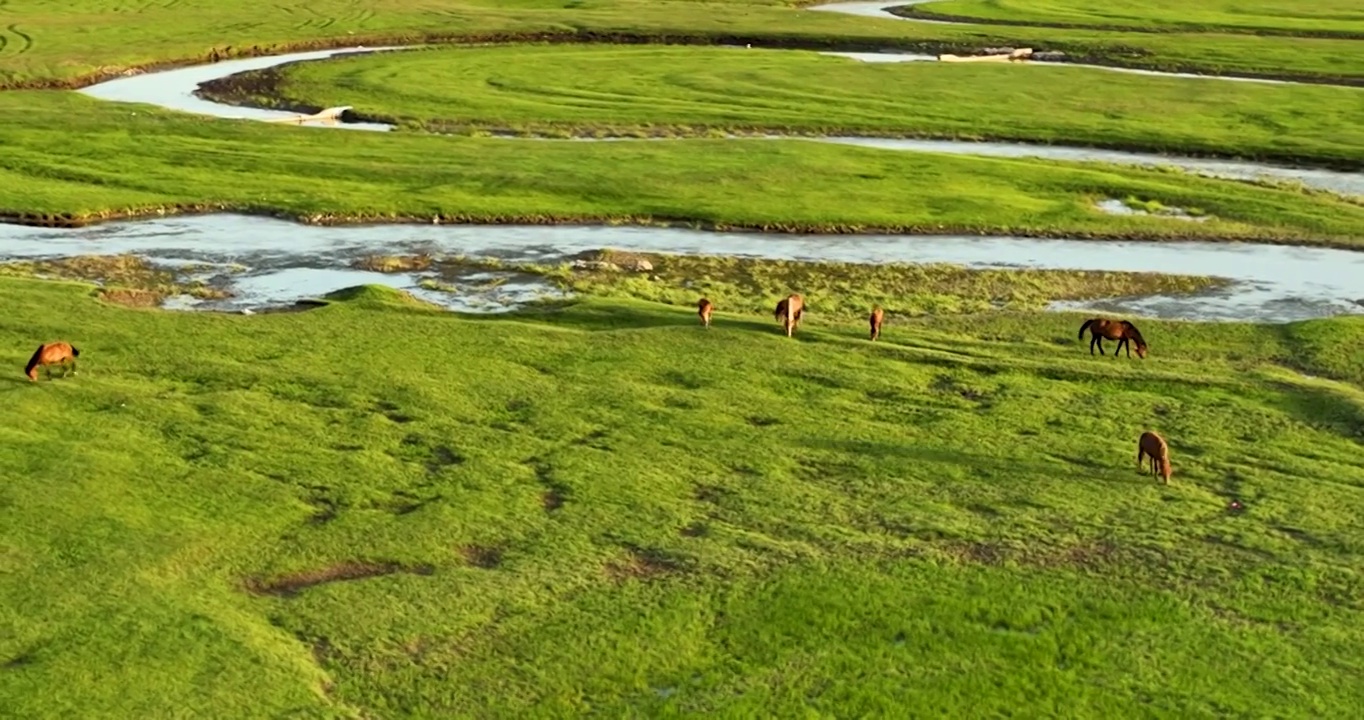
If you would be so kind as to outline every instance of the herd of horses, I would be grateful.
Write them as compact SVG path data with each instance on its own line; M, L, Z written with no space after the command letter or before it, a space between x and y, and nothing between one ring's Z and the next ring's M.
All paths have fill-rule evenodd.
M1087 319L1080 327L1078 339L1083 339L1086 329L1091 333L1090 351L1092 356L1096 347L1101 355L1105 354L1102 339L1117 340L1113 357L1118 358L1119 350L1126 347L1129 359L1133 342L1139 358L1146 359L1148 346L1138 329L1129 321L1096 318ZM30 381L36 382L40 366L46 373L47 378L51 380L51 369L54 365L62 367L62 377L66 376L69 368L71 374L76 374L76 359L80 354L80 350L66 342L53 342L40 345L29 360L24 371ZM1143 458L1149 456L1151 474L1160 476L1167 484L1171 475L1167 442L1155 432L1147 431L1139 437L1137 463L1140 468ZM805 311L805 300L800 294L791 294L779 301L774 311L774 318L782 323L786 337L792 337ZM873 307L869 317L870 340L874 342L880 337L884 319L884 311L879 305ZM704 326L710 328L714 306L709 299L703 298L698 301L698 314Z
M1117 358L1120 350L1126 349L1127 358L1131 357L1133 343L1140 359L1147 358L1148 346L1138 328L1131 321L1096 317L1087 320L1081 325L1077 339L1083 339L1087 330L1091 333L1090 350L1092 356L1096 347L1101 355L1105 355L1102 341L1106 339L1116 341L1113 358ZM1137 463L1141 468L1143 458L1149 457L1151 474L1162 478L1167 485L1172 473L1167 444L1164 438L1153 431L1146 431L1139 437ZM774 319L781 323L787 337L792 337L804 313L805 301L800 294L792 294L778 301L774 311ZM874 305L869 316L869 339L874 342L880 337L884 321L884 310L880 305ZM703 297L698 302L698 314L704 326L710 328L715 304Z

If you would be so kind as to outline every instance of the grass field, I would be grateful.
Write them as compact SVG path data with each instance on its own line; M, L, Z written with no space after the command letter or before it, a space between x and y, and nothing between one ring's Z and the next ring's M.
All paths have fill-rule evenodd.
M318 309L244 316L141 308L165 293L218 291L127 257L88 257L0 266L0 638L0 718L242 718L984 716L1354 717L1364 705L1364 463L1364 316L1270 326L1136 320L1151 347L1148 359L1092 356L1075 332L1087 314L1019 312L1052 299L1208 287L1209 278L767 262L651 255L648 273L579 273L534 267L583 296L498 317L450 314L383 287L347 288ZM137 66L304 46L428 40L764 41L790 46L967 48L1023 44L1108 63L1364 82L1356 40L1258 36L1251 32L1356 31L1360 14L1339 0L1178 7L1169 0L1086 9L1071 0L931 6L1016 21L1131 26L1131 31L911 23L808 11L774 0L314 0L306 4L0 0L0 134L0 219L60 225L163 213L223 210L282 215L308 222L631 222L827 233L870 231L1278 242L1360 248L1364 203L1321 193L1127 167L885 151L797 140L541 141L324 130L195 117L48 89ZM296 69L292 91L406 117L546 129L688 132L704 128L850 129L1046 139L1359 163L1359 90L1159 81L1073 68L870 66L807 54L706 48L521 46L425 52ZM81 348L79 375L31 384L20 372L37 343L61 339ZM1175 476L1166 486L1137 469L1134 444L1147 428L1169 438ZM769 310L788 291L805 293L811 309L794 340L782 336ZM1094 203L1110 197L1133 207L1188 209L1209 221L1103 214ZM881 342L867 342L864 318L871 302L890 311ZM700 328L692 303L703 293L718 302L714 327ZM124 288L110 294L71 278L99 278ZM1016 78L1037 73L1051 98Z
M924 63L872 64L814 53L731 48L516 45L383 54L301 64L256 74L256 81L234 81L240 87L295 103L327 108L351 104L363 116L393 121L417 121L438 129L695 134L717 129L791 132L877 134L1073 143L1120 148L1334 163L1364 169L1364 89L1318 86L1293 86L1126 75L1085 68Z
M881 343L866 343L862 323L839 324L815 312L791 341L766 317L721 313L706 332L688 309L605 299L503 319L468 319L416 306L387 291L363 289L320 311L251 317L130 310L96 304L85 287L0 277L4 428L0 429L0 704L16 717L211 715L215 717L556 717L580 715L909 714L1030 710L1088 714L1343 716L1360 702L1363 475L1358 460L1364 411L1364 323L1354 318L1269 327L1142 322L1153 353L1147 361L1090 357L1074 333L1082 316L998 314L891 322ZM37 342L58 336L82 348L80 375L31 386L17 370ZM1134 439L1148 427L1170 438L1175 474L1168 488L1137 472Z
M1294 34L1333 33L1364 38L1364 8L1352 0L1203 0L1196 4L1175 0L1117 0L1100 4L1072 0L942 0L914 8L914 11L974 19L986 23L1005 21L1026 22L1044 25L1137 29L1150 31L1243 32Z
M206 61L213 48L228 54L321 45L378 44L446 39L508 39L550 36L568 40L620 35L633 38L756 41L809 46L924 47L959 50L1012 44L1067 51L1080 59L1138 67L1298 77L1364 83L1356 45L1348 40L1250 37L1231 34L1179 33L1166 34L973 25L934 25L797 9L778 2L749 1L695 2L688 0L577 0L565 3L529 0L314 0L299 9L261 0L226 3L204 0L130 4L103 0L9 0L0 29L0 87L78 83L124 69L174 61Z
M1293 192L1161 171L1050 162L890 152L801 141L694 140L602 143L507 140L340 131L227 122L98 101L69 93L29 91L0 93L0 115L25 117L24 123L0 123L0 214L96 219L181 208L277 212L317 222L403 219L483 222L674 221L778 230L853 231L875 228L917 232L979 232L1080 236L1273 240L1354 247L1361 241L1364 205L1323 194ZM1095 199L1132 197L1175 207L1198 208L1221 220L1196 223L1157 217L1112 216L1093 209Z

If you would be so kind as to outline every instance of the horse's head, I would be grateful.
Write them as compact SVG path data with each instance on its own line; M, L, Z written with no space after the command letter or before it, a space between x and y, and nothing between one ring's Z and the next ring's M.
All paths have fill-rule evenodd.
M1138 340L1136 343L1136 352L1139 358L1144 359L1147 357L1147 346L1144 341Z

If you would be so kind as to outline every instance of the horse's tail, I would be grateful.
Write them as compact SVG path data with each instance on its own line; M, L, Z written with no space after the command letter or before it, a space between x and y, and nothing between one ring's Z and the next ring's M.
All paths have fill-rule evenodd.
M32 377L35 369L39 364L42 353L46 345L39 345L37 349L28 362L24 371L26 375Z
M1094 317L1085 321L1081 326L1078 334L1077 339L1083 339L1084 333L1095 321Z

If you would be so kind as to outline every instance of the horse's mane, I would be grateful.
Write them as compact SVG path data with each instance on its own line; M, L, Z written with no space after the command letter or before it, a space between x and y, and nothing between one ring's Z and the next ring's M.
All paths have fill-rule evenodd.
M28 362L25 368L25 375L28 375L37 367L45 345L39 345L37 349Z
M1136 340L1140 343L1145 344L1144 338L1138 328L1134 324L1125 320L1121 322L1123 326L1131 330Z

